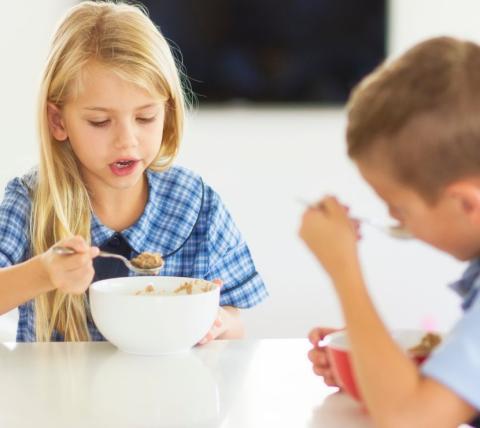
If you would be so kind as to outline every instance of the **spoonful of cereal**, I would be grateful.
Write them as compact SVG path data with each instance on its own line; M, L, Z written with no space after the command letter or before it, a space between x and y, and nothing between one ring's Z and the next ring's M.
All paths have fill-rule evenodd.
M123 256L118 254L100 251L98 255L100 257L107 257L119 259L132 271L140 275L157 275L164 265L164 261L160 254L147 252L141 253L133 259L129 260ZM76 254L74 249L68 247L56 246L51 249L57 254L66 255Z

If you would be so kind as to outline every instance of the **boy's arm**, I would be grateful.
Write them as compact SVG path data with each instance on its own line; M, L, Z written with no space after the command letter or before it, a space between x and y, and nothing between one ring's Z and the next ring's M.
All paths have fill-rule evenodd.
M475 409L456 395L450 390L434 380L422 377L416 366L399 348L389 334L378 315L368 295L361 272L357 251L357 235L355 229L344 208L333 198L325 198L317 209L308 209L303 218L300 235L332 279L341 303L351 346L352 360L361 391L369 411L377 426L392 428L440 427L450 428L473 418Z
M422 377L416 365L403 353L390 336L379 317L366 291L357 260L348 268L332 277L339 296L352 349L352 360L356 376L369 412L379 427L407 427L411 428L422 427L454 427L473 418L476 412L474 408L443 385L429 378Z

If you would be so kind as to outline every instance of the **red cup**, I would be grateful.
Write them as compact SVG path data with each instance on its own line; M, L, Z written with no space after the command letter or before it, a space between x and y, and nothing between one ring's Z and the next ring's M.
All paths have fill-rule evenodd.
M331 364L334 377L337 383L342 389L356 400L362 403L362 398L357 385L351 361L348 338L346 330L342 330L329 334L324 338L323 343L326 347L327 354ZM392 337L409 356L419 365L423 363L428 357L428 355L422 354L414 354L408 351L419 343L426 332L422 330L402 329L392 331Z

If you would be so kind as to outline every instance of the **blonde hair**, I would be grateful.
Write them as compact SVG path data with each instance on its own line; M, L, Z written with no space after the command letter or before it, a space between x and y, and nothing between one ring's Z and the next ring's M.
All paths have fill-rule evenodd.
M357 159L374 155L387 166L396 178L419 193L428 202L434 203L443 188L455 180L480 173L480 46L468 41L462 41L447 37L438 37L420 43L395 60L382 65L358 85L353 92L347 105L348 121L346 138L350 157Z
M47 117L47 102L53 103L61 108L67 100L75 97L82 88L82 72L90 61L95 61L105 66L126 80L157 94L166 101L166 108L163 138L159 152L150 168L157 171L167 169L177 155L183 128L185 109L181 81L175 61L165 39L143 10L136 6L122 3L85 1L72 8L60 23L54 35L51 49L43 76L39 97L40 162L38 180L32 203L31 230L32 251L34 255L44 252L59 240L75 235L81 235L90 243L91 204L88 192L82 181L75 156L69 144L56 141L50 133ZM38 341L49 341L55 330L63 334L65 340L71 341L90 340L87 326L88 308L85 295L64 294L56 290L35 298L36 336Z

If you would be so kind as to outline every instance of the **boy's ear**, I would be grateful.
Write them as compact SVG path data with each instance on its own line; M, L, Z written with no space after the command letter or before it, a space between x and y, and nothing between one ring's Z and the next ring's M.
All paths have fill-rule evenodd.
M460 207L473 222L480 225L480 180L465 180L450 184L446 190L448 195L452 196L460 202Z
M57 141L65 141L68 137L66 129L64 125L63 117L60 108L53 103L49 102L47 105L47 115L49 128L52 135Z

